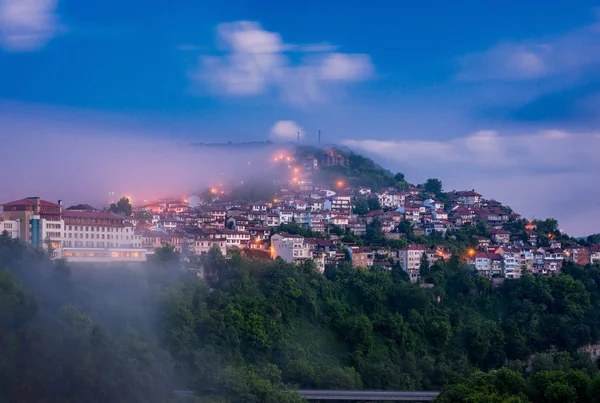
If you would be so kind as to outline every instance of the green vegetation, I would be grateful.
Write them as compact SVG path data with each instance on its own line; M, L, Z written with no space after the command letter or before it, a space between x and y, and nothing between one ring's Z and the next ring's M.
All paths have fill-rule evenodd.
M374 191L387 187L394 187L399 190L404 190L408 188L408 184L405 179L403 174L399 173L395 175L391 172L386 170L369 158L357 154L345 152L341 150L335 150L347 159L347 166L335 166L323 168L315 174L315 178L320 181L328 182L334 184L341 179L345 180L350 185L357 187L361 186L370 188Z
M454 383L445 390L436 401L441 403L460 402L543 403L566 403L589 402L600 402L600 375L597 368L588 366L589 361L577 362L567 355L569 367L556 370L535 371L525 375L521 372L504 368L486 373L477 371L464 381Z
M141 268L73 266L49 261L45 256L4 235L0 242L0 284L0 401L21 402L55 401L60 402L167 402L174 389L191 389L197 392L196 402L296 402L301 398L285 391L295 387L359 389L445 390L441 401L580 401L599 385L596 365L576 349L600 338L600 267L565 266L564 273L551 278L527 276L495 288L487 278L478 277L456 257L424 268L424 277L434 287L422 288L409 282L401 268L364 270L352 268L349 263L326 268L324 276L316 272L311 261L298 266L276 261L247 260L235 255L227 261L216 249L198 260L211 280L205 281L181 268L174 248L164 247ZM533 354L530 373L523 378L525 364ZM511 368L493 372L508 362ZM557 354L539 354L551 350L564 351Z
M112 203L109 208L109 211L117 214L121 214L127 216L131 216L132 214L132 206L129 199L126 197L122 197L116 204Z

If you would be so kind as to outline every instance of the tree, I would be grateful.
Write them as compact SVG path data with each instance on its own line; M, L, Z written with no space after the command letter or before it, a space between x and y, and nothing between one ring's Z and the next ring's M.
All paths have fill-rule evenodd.
M139 210L135 215L135 219L139 221L140 223L147 224L151 222L152 222L153 216L151 213L146 210Z
M366 199L364 198L357 198L354 202L354 206L353 210L354 214L363 215L367 214L369 211L369 205Z
M424 281L429 277L430 273L430 267L429 260L426 253L424 252L423 252L420 259L420 278Z
M411 222L407 220L402 220L399 224L397 228L398 232L406 234L408 237L412 237L413 233L413 227Z
M442 192L442 187L443 189L442 183L439 179L431 178L429 178L423 185L423 186L427 192L432 192L430 193L438 194Z
M121 214L127 216L131 216L132 214L132 205L130 204L130 200L126 197L122 197L116 204L114 203L111 204L109 210L114 213L119 214Z
M394 175L394 179L398 182L405 182L405 175L402 173L397 173Z
M367 199L367 200L369 211L372 211L381 210L381 205L378 197L371 197Z

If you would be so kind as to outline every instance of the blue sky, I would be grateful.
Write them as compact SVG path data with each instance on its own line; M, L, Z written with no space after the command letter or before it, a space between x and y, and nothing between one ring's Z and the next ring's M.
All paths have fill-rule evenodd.
M191 1L0 0L0 124L0 137L28 138L35 131L41 142L58 141L61 135L76 135L80 142L119 131L124 137L171 141L259 140L269 138L292 138L300 130L306 142L314 141L320 128L327 141L348 145L375 158L393 170L402 171L416 183L430 176L439 176L449 188L477 187L485 194L505 201L529 216L557 216L572 233L598 232L600 191L596 185L598 174L600 87L600 14L594 1L561 2L517 1L492 2L460 1L401 2L397 1L344 2L305 1L301 2L231 1L225 6L217 2ZM589 200L572 212L567 211L585 199Z

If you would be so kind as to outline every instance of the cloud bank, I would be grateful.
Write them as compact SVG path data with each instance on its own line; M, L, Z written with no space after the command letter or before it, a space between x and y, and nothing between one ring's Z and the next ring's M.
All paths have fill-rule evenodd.
M7 51L33 51L42 47L57 33L60 28L59 21L56 11L58 4L58 0L0 0L0 46Z
M504 136L495 131L480 131L470 135L445 141L403 140L345 140L344 144L356 150L373 156L395 170L405 172L410 180L418 182L430 177L439 177L446 185L446 189L475 188L488 197L493 197L510 205L519 212L529 217L556 217L572 235L582 235L599 231L600 214L597 201L600 197L600 188L596 185L600 174L600 160L597 155L600 148L600 133L578 133L555 130L547 130L518 136Z
M161 140L149 138L142 130L132 131L111 126L78 121L73 118L63 121L33 116L28 120L18 116L0 116L0 137L2 144L3 155L0 159L0 170L6 173L0 182L1 203L30 196L39 196L48 200L62 199L66 205L86 203L101 207L107 204L109 192L114 192L116 196L131 196L134 204L147 200L163 197L179 197L199 192L211 185L237 183L262 173L273 149L265 148L209 147L193 147L166 139ZM168 132L161 136L167 138Z
M217 40L224 54L200 57L199 66L190 74L195 82L207 86L218 94L235 97L255 96L273 92L285 101L297 105L304 105L325 100L328 93L333 87L367 80L374 76L374 67L370 57L365 54L351 54L335 52L335 47L327 43L300 45L288 44L284 42L280 34L264 30L259 23L247 21L220 24L217 28Z
M562 35L550 37L533 39L517 42L511 42L501 43L483 52L470 54L458 59L459 71L455 78L462 80L472 81L491 80L530 80L557 77L565 75L582 74L589 70L597 68L600 64L600 17L597 13L594 23L585 27L573 30Z

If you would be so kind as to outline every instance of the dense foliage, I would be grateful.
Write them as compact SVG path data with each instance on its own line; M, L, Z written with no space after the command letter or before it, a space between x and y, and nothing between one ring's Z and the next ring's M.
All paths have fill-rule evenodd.
M334 184L341 179L345 179L347 183L355 187L362 186L370 188L374 191L387 187L394 187L399 190L406 190L409 185L405 179L403 174L399 173L395 175L374 162L372 159L350 152L345 152L341 150L335 150L348 159L346 166L336 166L324 167L317 172L315 178L326 183L330 183Z
M163 248L143 267L68 266L62 262L54 262L3 235L0 244L0 286L0 401L17 402L55 401L60 402L167 402L173 389L192 389L199 396L192 401L269 402L300 401L298 396L285 391L294 388L440 390L449 385L443 396L456 396L444 401L487 401L457 394L465 388L487 391L499 382L497 372L484 375L475 370L492 371L510 362L516 373L502 376L518 378L532 354L538 354L531 365L537 372L523 380L515 379L516 397L533 400L530 385L542 393L585 394L598 368L575 350L600 338L600 267L566 266L563 274L550 278L525 276L495 288L488 279L478 277L456 258L427 267L424 274L433 287L425 289L409 282L401 269L364 271L345 264L327 268L324 275L317 273L311 263L300 265L244 259L236 255L227 260L215 249L199 260L211 280L207 282L181 268L173 248ZM548 375L547 383L535 383L541 372L563 370L564 375ZM553 359L539 353L554 350L567 352ZM499 389L499 399L514 389Z

